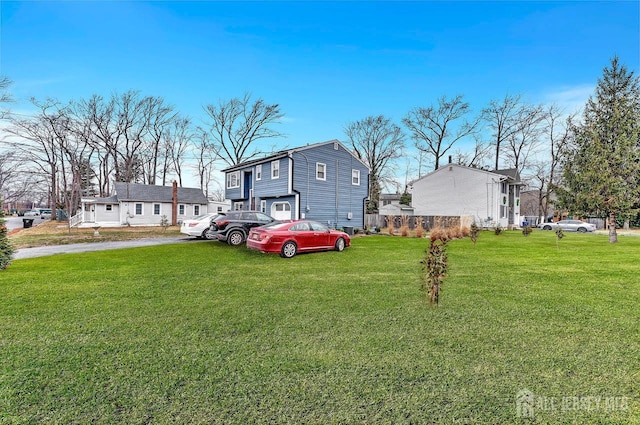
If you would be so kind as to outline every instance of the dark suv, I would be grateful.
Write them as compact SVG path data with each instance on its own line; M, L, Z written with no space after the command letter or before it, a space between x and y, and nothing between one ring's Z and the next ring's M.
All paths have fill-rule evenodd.
M238 246L245 242L248 234L251 228L260 226L275 221L275 219L261 212L255 211L230 211L225 213L221 213L211 221L210 229L217 239L221 241L226 241L229 245Z

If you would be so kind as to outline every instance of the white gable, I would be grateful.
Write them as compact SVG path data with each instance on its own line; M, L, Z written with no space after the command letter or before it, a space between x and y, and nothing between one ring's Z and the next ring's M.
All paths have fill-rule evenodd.
M479 223L499 223L505 227L508 223L508 212L512 213L512 221L517 224L519 219L519 201L513 187L520 185L505 175L480 169L453 164L448 164L412 183L412 204L416 215L433 216L467 216Z

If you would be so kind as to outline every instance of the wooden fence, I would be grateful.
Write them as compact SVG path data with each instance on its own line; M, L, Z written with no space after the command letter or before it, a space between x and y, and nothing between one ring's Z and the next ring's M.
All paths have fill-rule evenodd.
M420 216L398 215L393 216L389 215L371 214L365 214L365 227L370 229L377 228L385 228L389 226L389 222L393 219L393 224L396 229L406 224L412 230L416 228L419 222L425 230L429 230L435 227L458 227L462 225L470 225L471 221L467 217L453 216Z

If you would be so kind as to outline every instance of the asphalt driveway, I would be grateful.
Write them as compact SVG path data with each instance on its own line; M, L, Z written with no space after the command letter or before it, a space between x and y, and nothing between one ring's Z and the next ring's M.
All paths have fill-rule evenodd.
M149 246L164 244L205 242L205 240L178 236L179 237L152 238L124 241L85 243L62 245L55 245L18 249L14 254L12 259L16 260L37 257L68 253L74 253L109 250L134 247Z

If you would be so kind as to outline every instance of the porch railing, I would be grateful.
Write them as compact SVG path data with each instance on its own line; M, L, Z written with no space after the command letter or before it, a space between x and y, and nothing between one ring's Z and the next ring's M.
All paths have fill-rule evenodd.
M69 220L69 225L70 227L74 227L82 223L83 219L83 214L82 212L72 216Z

